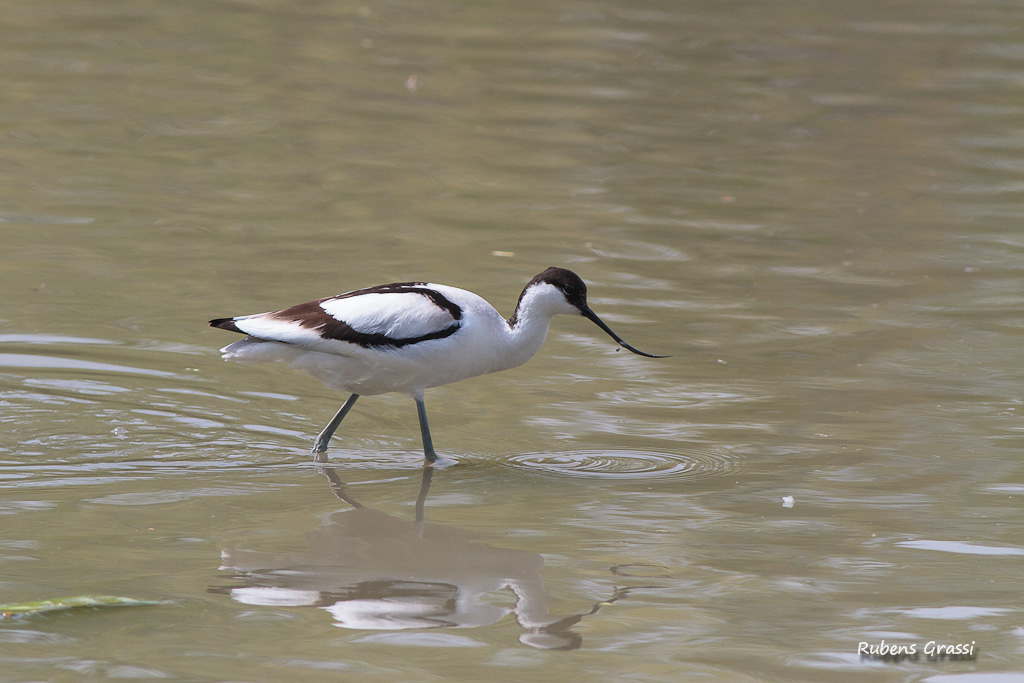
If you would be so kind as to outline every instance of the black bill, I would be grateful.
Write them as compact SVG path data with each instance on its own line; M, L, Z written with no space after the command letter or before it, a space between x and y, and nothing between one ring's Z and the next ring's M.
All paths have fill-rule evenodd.
M638 355L654 358L665 358L670 356L650 354L639 350L624 341L613 331L588 307L581 308L581 314L596 324L620 345L630 351Z

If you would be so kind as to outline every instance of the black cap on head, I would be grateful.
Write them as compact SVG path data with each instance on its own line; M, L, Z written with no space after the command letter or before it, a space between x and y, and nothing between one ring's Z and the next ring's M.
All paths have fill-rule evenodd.
M595 323L621 346L638 355L655 358L667 357L647 353L639 350L624 341L591 310L587 302L587 286L578 275L567 269L556 267L550 267L533 278L527 286L542 283L550 284L563 292L568 303L578 309L582 315Z
M552 266L534 277L528 284L527 288L534 284L547 283L561 290L569 303L582 311L587 306L587 287L583 280L575 273L567 269Z

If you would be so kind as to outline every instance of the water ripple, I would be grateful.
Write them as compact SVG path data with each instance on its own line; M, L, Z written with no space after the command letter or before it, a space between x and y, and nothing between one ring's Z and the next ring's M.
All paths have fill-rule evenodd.
M698 479L734 472L741 460L732 454L715 451L692 450L685 452L580 450L555 453L527 453L509 457L506 461L513 465L562 474L622 479L647 478Z
M117 364L29 354L0 353L0 367L8 367L24 369L52 369L86 371L128 373L164 377L174 377L173 373L151 369L132 367Z

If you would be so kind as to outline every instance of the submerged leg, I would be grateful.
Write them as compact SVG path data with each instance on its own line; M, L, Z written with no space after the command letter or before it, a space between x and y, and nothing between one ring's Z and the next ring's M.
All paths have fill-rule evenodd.
M437 456L434 450L430 434L422 392L413 396L416 403L421 432L422 439L425 458L430 463L437 461Z
M337 428L359 397L359 394L352 394L346 401L335 416L317 437L313 447L313 454L318 456L323 453L327 450L327 445ZM316 460L322 460L317 456Z

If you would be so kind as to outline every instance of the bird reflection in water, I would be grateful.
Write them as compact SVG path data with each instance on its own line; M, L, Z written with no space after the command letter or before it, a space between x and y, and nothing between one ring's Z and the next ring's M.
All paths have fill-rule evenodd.
M611 597L596 603L589 611L559 618L550 615L551 600L540 577L544 562L539 554L522 550L497 548L473 541L467 533L455 528L424 522L424 508L434 468L424 468L413 521L403 520L364 506L352 498L333 468L319 465L317 469L329 479L334 495L352 507L327 515L320 528L308 534L309 550L300 552L274 553L240 549L222 551L222 569L234 572L239 584L210 588L210 592L229 594L233 599L249 605L319 607L331 613L336 626L353 629L390 630L479 627L495 623L511 612L522 629L520 641L534 648L571 650L581 647L583 637L570 629L582 619L597 613L601 607L624 597L630 589L617 589ZM489 595L506 589L516 596L512 608L496 604Z

